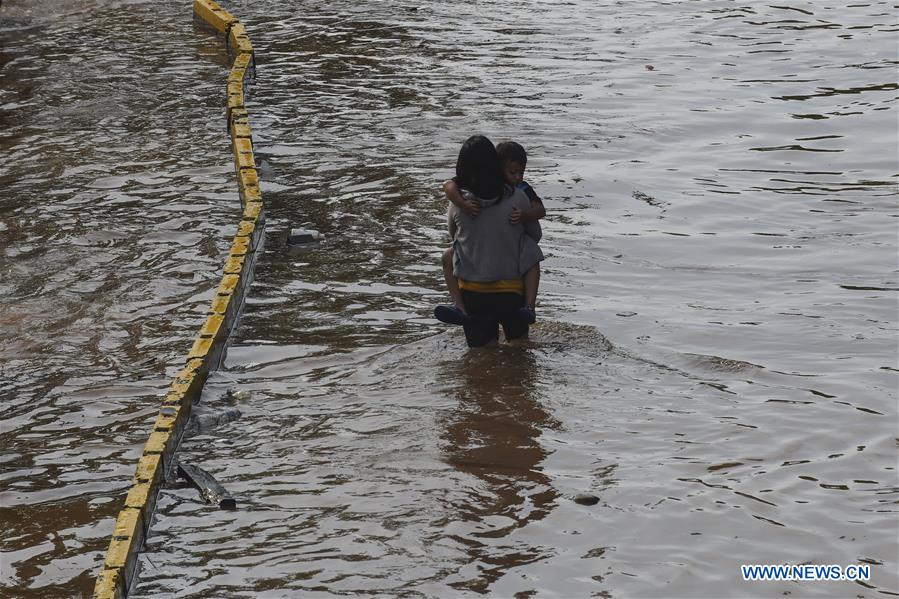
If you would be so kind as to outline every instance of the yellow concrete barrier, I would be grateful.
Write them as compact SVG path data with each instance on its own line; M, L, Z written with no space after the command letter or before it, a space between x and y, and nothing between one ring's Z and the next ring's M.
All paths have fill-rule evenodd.
M244 101L243 84L236 82L230 82L227 87L226 94L226 102L228 123L232 123L232 113L236 110L240 110L245 111Z
M199 336L217 338L219 334L223 329L224 318L220 315L212 314L207 316L207 318L203 326L200 331Z
M94 592L95 599L115 599L127 597L131 583L136 575L139 552L149 530L160 486L174 466L174 458L194 401L199 397L209 373L220 366L229 334L237 319L252 277L252 273L264 226L264 209L255 162L249 118L244 104L245 84L250 73L254 71L254 51L243 24L213 0L194 0L194 16L224 36L225 47L235 55L227 79L225 105L242 211L236 233L223 267L223 273L202 325L187 354L184 367L177 373L163 399L138 463L122 509L118 515L102 568L97 577Z
M238 22L231 27L228 34L228 47L239 54L252 54L253 50L252 45L247 35L243 24Z
M243 214L243 218L246 220L254 220L258 219L263 209L261 201L250 201L249 199L245 201L245 206Z
M249 140L242 138L233 138L233 148L235 161L235 165L238 174L243 169L255 169L255 162L252 145Z
M251 71L253 56L251 53L239 53L232 64L232 67L227 80L229 83L234 82L243 82Z
M238 174L239 180L239 185L242 201L245 201L245 197L248 195L255 197L260 194L258 173L257 173L256 169L248 169L239 170Z
M236 38L234 48L238 53L247 54L253 54L253 49L249 39L244 36Z
M104 569L99 574L95 585L94 596L97 598L111 598L124 597L127 591L123 588L123 581L121 575L122 570L117 568L111 569L106 569L104 565Z
M194 14L217 31L227 34L228 30L239 20L212 0L195 0L194 5Z
M252 142L251 128L250 127L249 120L236 114L233 114L230 123L230 133L233 138L243 138L248 139Z

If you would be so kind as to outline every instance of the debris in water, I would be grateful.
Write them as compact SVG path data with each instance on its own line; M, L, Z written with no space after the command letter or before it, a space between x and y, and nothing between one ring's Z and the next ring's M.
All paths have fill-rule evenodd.
M199 491L200 497L207 503L216 504L222 509L226 509L231 510L236 509L236 502L224 487L210 474L201 468L193 465L179 463L178 468L178 475L186 480Z
M287 242L290 246L309 244L320 240L323 236L317 231L309 229L292 229L288 237Z
M226 393L226 398L234 402L245 402L250 400L252 396L250 390L241 390L229 389Z
M599 498L593 495L589 494L579 494L574 497L574 502L583 505L595 505L599 502Z
M239 419L242 415L238 409L230 408L224 410L214 411L199 406L194 409L188 422L185 428L185 433L188 437L206 433L215 428L223 424Z
M635 312L621 312L616 314L617 316L622 317L631 317L637 315L637 313Z

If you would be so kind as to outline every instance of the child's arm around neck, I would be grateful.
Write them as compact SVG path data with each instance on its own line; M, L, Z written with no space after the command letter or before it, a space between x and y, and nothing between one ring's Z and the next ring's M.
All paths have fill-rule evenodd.
M443 189L448 200L467 214L472 217L477 216L480 212L480 204L475 200L469 200L464 198L458 185L455 180L450 179L443 183Z
M546 211L541 198L536 193L532 187L527 182L523 182L520 186L526 194L530 201L530 205L529 209L522 211L521 218L523 222L540 220L546 216Z

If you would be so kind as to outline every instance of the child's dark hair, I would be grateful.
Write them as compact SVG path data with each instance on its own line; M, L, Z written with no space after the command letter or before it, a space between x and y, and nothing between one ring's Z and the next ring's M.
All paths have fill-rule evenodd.
M456 180L459 187L469 190L477 196L486 199L502 196L504 188L504 181L502 176L500 159L492 142L484 136L476 135L467 139L460 150L456 166Z
M516 142L512 141L507 141L501 143L496 146L496 150L500 158L501 162L516 162L521 164L522 166L526 166L527 162L527 156L526 152L522 146Z

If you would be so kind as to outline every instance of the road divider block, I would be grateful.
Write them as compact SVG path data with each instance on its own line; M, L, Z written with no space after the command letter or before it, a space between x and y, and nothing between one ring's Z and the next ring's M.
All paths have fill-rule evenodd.
M239 96L241 100L240 107L243 107L243 101L244 89L243 82L229 82L226 87L226 92L228 96Z
M250 250L249 246L250 240L245 237L236 236L233 241L229 254L230 257L244 257Z
M226 260L224 270L225 274L238 274L242 271L244 264L244 257L230 257Z
M201 386L203 382L201 378L197 377L196 373L192 372L186 376L177 375L170 386L170 393L176 393L186 398L192 397L193 395L192 391Z
M174 423L167 419L161 421L157 416L157 420L154 424L154 428L147 441L144 447L144 454L157 454L161 455L165 453L173 439L171 433Z
M207 316L206 320L200 330L199 335L202 337L218 338L220 332L224 329L223 324L224 320L221 315L212 314Z
M247 78L249 71L247 67L241 68L234 66L231 70L227 79L228 83L243 83Z
M231 26L228 35L228 45L231 50L239 54L248 54L252 55L253 51L252 45L243 24L238 22Z
M178 418L181 411L180 407L170 407L161 407L153 426L153 430L145 447L145 453L152 453L157 452L163 455L168 451L171 434L175 429L178 423Z
M242 201L245 203L248 196L254 199L261 197L259 182L258 171L254 168L247 168L238 170L239 189Z
M248 212L247 208L255 204L262 204L261 193L258 188L248 188L241 191L241 197L244 208L244 212L243 219L248 219L252 211ZM261 208L258 214L252 220L262 219L262 215Z
M156 496L152 485L145 483L139 483L132 486L125 500L125 510L129 509L137 511L138 515L138 524L141 536L144 538L148 535L153 513L156 503ZM132 544L134 541L134 537L132 537Z
M141 483L132 486L126 497L125 506L135 509L140 511L147 503L150 494L152 490L152 486L146 483Z
M204 359L211 349L213 341L212 339L197 338L194 342L192 347L188 355L188 359L199 358Z
M212 314L227 315L231 301L231 294L223 295L216 295L213 299L209 309L209 313Z
M235 161L236 171L239 175L240 171L244 169L255 169L256 165L251 142L247 139L241 138L233 138L233 150Z
M94 599L117 599L126 598L137 568L137 555L147 535L161 484L173 469L176 453L194 402L200 395L209 373L221 365L229 333L237 320L248 287L252 279L252 270L264 227L264 210L255 161L249 117L245 105L246 83L251 75L255 77L255 52L243 24L214 0L194 0L194 15L197 20L223 35L226 47L234 57L227 77L226 90L227 127L232 146L242 210L236 233L224 263L222 276L198 334L188 352L184 366L175 376L164 397L136 468L122 508L118 515L110 544L94 588Z
M147 442L144 447L144 455L158 455L161 461L161 472L160 477L165 479L165 475L171 468L175 442L177 438L175 430L178 424L177 417L173 418L160 413L154 423L153 431L150 435Z
M237 82L242 83L246 80L249 75L254 72L252 68L253 60L253 55L250 53L238 53L233 62L227 81L229 83L233 83Z
M239 54L253 55L253 48L248 38L246 36L242 37L236 38L235 43L233 47Z
M243 218L248 220L252 220L254 221L258 220L262 212L263 208L261 201L246 201L243 214Z
M230 121L230 133L232 138L243 138L248 139L252 142L252 138L251 129L248 118L246 116L246 110L244 109L241 115L238 111L233 111Z
M133 479L133 483L137 484L142 483L146 483L154 485L160 480L162 473L160 456L157 454L149 454L145 453L141 457L138 463Z
M195 0L194 5L194 15L220 33L227 34L228 30L236 23L240 21L226 10L216 3L211 0Z
M239 22L233 24L229 29L226 44L229 48L233 48L236 44L236 40L239 38L245 38L249 40L244 24L238 21Z
M235 275L224 275L222 279L217 291L218 295L228 294L232 294L239 284L239 277Z
M127 592L121 576L121 570L118 568L110 569L106 569L105 564L98 577L94 589L94 599L118 599L125 596Z
M255 221L242 220L239 224L237 236L249 237L253 236L256 229L256 225Z
M226 107L228 119L229 124L231 120L231 115L234 110L244 109L244 99L242 93L238 94L237 93L233 94L228 94L226 102Z
M248 114L245 107L241 108L236 107L227 113L227 120L229 133L232 133L231 138L238 137L233 135L232 130L233 124L236 122L241 122L245 120L248 124Z

